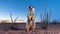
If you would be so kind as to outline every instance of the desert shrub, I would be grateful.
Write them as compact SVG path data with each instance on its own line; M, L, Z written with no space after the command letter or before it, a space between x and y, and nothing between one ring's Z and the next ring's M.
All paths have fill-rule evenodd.
M55 25L58 23L57 19L56 21L55 19L52 23Z

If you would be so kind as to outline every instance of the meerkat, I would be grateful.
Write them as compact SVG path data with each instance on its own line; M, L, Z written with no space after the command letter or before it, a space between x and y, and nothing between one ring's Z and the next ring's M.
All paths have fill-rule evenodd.
M29 9L28 18L27 16L28 20L27 18L27 24L26 25L27 31L31 31L29 30L34 31L35 25L35 19L34 10L34 6L30 6Z

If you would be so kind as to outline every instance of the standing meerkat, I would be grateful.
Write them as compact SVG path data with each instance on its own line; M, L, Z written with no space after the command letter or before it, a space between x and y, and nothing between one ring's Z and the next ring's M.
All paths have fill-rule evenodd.
M29 6L29 8L28 17L26 18L28 18L27 21L26 25L27 31L31 31L30 30L34 31L35 27L35 17L34 10L34 6Z

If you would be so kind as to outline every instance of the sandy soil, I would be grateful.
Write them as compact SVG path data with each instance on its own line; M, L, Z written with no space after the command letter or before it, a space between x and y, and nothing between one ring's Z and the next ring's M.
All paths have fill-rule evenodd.
M35 29L35 31L31 31L27 32L26 30L0 30L0 34L60 34L60 29L55 29L57 30L53 29L44 30L40 29Z

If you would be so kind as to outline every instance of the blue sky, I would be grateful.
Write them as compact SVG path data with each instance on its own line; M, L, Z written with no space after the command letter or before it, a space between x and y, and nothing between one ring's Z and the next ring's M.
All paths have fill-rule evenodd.
M52 12L51 21L56 20L60 21L60 0L0 0L0 19L10 19L10 11L12 13L13 17L13 19L16 18L17 15L19 18L19 19L26 20L27 19L28 9L29 6L32 5L36 8L35 9L36 21L40 21L40 13L43 13L44 16L44 3L46 3L46 10L49 14L50 10L50 8L52 8Z

